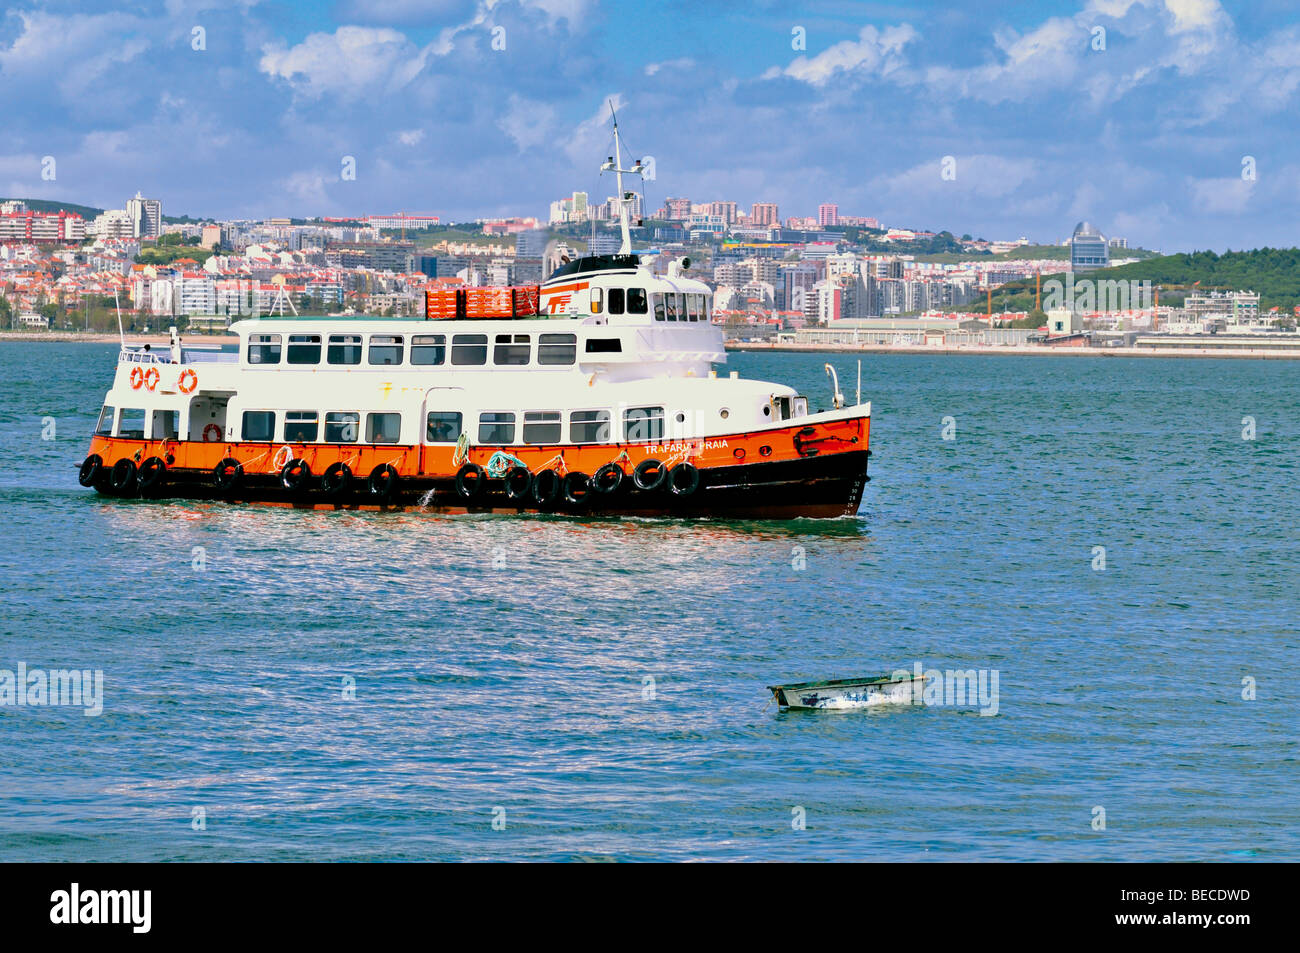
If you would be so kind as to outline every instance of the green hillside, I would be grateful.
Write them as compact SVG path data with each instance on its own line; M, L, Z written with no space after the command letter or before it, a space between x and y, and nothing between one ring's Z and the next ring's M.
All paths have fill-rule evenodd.
M105 210L73 203L51 200L0 198L0 202L11 201L15 200L24 202L28 208L34 211L49 212L55 212L63 210L77 214L89 220L100 214Z
M1300 248L1279 249L1263 248L1249 251L1218 253L1207 251L1160 256L1122 266L1103 269L1087 273L1087 278L1099 280L1149 281L1161 290L1161 304L1177 304L1190 290L1249 290L1261 294L1261 312L1277 306L1287 312L1300 303ZM993 311L1022 311L1033 307L1035 282L1032 278L1002 285L993 292ZM970 310L983 312L988 304L985 298L969 305ZM1041 275L1044 282L1051 278L1064 279L1064 274L1045 274Z

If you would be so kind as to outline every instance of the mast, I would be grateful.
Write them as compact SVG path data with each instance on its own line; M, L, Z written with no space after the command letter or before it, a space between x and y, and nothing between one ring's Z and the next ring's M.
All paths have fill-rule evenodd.
M631 254L631 247L629 217L629 206L631 202L631 193L625 193L623 185L623 174L643 175L642 161L638 158L631 169L623 169L621 165L621 143L616 114L611 100L610 105L614 133L615 155L607 160L601 167L601 171L615 171L619 207L621 240L619 254Z

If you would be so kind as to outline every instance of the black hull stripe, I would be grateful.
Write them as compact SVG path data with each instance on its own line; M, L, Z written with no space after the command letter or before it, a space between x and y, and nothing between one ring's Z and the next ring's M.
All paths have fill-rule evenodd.
M855 513L867 478L867 451L853 451L785 461L756 463L700 470L700 486L691 496L676 496L666 489L644 492L633 489L629 478L618 492L610 496L590 492L581 505L561 503L544 511L531 502L523 506L506 499L502 481L491 481L480 499L468 504L456 494L454 478L402 477L391 500L383 503L367 494L363 480L354 479L355 489L337 499L327 498L319 488L319 474L312 477L310 491L285 491L276 474L246 474L236 491L222 495L212 485L212 474L203 470L169 470L165 487L150 498L178 498L220 500L235 503L267 503L301 508L406 510L417 509L437 513L505 513L544 512L642 516L750 518L838 517ZM427 503L421 503L432 489L433 494Z

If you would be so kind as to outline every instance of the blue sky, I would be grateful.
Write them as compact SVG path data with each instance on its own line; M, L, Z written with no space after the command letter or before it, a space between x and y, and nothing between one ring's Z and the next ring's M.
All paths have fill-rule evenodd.
M1091 0L1087 2L947 3L597 3L590 0L339 0L333 3L276 3L251 0L25 4L19 0L0 19L0 193L118 207L138 189L163 200L166 213L243 217L432 212L454 219L513 214L545 216L550 201L578 188L599 201L613 190L596 172L611 143L605 101L614 99L629 148L656 157L657 179L646 186L652 209L667 196L778 202L782 215L813 214L821 201L895 225L1055 241L1086 217L1108 234L1167 251L1295 245L1300 213L1300 12L1283 2L1221 3L1216 0ZM343 156L356 158L356 179L341 179ZM45 155L56 158L54 181L40 177ZM940 175L945 155L955 159L955 178Z

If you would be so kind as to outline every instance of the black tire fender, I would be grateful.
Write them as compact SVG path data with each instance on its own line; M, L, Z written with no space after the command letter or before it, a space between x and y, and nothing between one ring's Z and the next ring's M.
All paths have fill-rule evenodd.
M598 494L605 495L613 495L621 488L625 477L624 469L618 464L612 462L604 465L596 470L591 480L591 489Z
M669 472L667 480L670 491L674 496L685 497L692 495L700 486L700 474L698 468L688 462L682 462L673 467Z
M458 470L455 480L455 485L457 493L462 499L468 502L476 499L483 494L486 484L486 473L482 467L473 463L466 463Z
M102 478L104 468L102 458L96 454L88 455L80 466L78 480L81 486L89 488L94 486Z
M667 468L658 460L650 458L638 463L633 472L633 482L637 489L646 492L658 490L664 485L667 475Z

